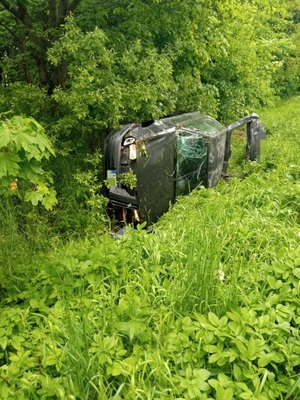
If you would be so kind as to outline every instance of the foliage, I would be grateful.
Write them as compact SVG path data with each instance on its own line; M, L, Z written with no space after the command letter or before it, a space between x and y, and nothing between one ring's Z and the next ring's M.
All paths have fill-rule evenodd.
M101 172L102 162L102 155L98 150L94 154L90 155L84 159L85 164L88 168L83 171L78 169L75 178L77 183L79 184L78 191L81 189L80 195L82 203L82 208L85 208L87 232L89 231L95 234L95 232L103 233L104 225L107 221L105 210L108 200L101 194L102 184L100 182L101 178L99 176ZM77 193L78 199L79 197L79 193Z
M66 25L66 34L61 40L55 44L49 54L50 60L55 64L60 62L63 56L69 60L69 74L72 84L70 90L66 92L58 90L55 95L55 99L81 120L91 117L103 127L117 126L122 120L158 118L162 113L172 112L172 88L173 82L171 78L172 67L167 58L163 55L158 54L154 47L146 51L138 39L119 54L110 49L105 33L99 29L84 34L76 25L73 19L69 18Z
M43 128L34 119L15 116L10 119L4 120L0 128L0 183L2 191L5 195L14 194L18 196L24 196L25 201L30 201L34 206L40 202L47 209L51 209L57 202L54 189L48 186L52 182L51 176L44 171L41 165L42 160L54 155L54 151L49 141L46 137Z
M233 177L213 190L200 189L178 201L149 234L140 227L115 241L102 232L109 228L105 214L106 199L101 195L101 151L86 157L87 150L99 148L107 131L123 122L147 120L175 112L198 110L219 117L226 123L259 106L272 103L276 95L289 96L299 92L299 0L183 0L126 0L122 1L64 0L0 0L0 112L16 116L4 121L0 128L0 249L0 298L0 397L4 399L161 399L167 397L181 399L295 399L300 396L299 357L299 214L299 98L260 113L269 133L266 160L262 163L231 164ZM52 160L53 148L36 120L16 115L30 115L46 127L59 156ZM237 137L238 157L244 150L245 141ZM57 193L58 206L52 208L55 201L53 185Z
M133 171L130 169L127 173L123 173L118 176L117 178L118 182L125 186L126 186L130 189L134 189L136 186L137 182L137 178Z
M259 112L269 133L265 161L230 166L235 176L214 189L200 189L179 200L149 233L140 227L136 230L127 229L126 235L114 241L109 235L96 233L83 240L60 244L48 254L43 253L32 260L31 264L38 272L26 280L20 293L8 287L1 300L0 337L0 394L3 399L148 399L162 399L166 397L181 399L296 399L300 396L299 360L300 356L299 315L300 228L299 187L300 172L298 161L299 135L299 97L288 103L281 103L277 108ZM90 163L96 166L99 160Z
M227 2L218 2L214 5L207 3L205 7L200 1L191 5L189 1L172 3L156 2L141 5L139 1L130 2L132 14L121 7L114 12L118 15L117 23L112 34L104 23L102 28L84 32L79 29L74 18L68 19L65 26L65 33L48 53L50 61L56 65L64 60L68 62L71 86L69 91L56 93L56 100L65 106L80 119L92 118L107 126L117 126L118 122L156 118L174 111L199 110L214 115L218 113L228 122L237 115L241 115L250 107L255 107L272 102L275 93L272 85L274 73L279 71L282 65L282 55L278 55L283 46L290 48L292 42L285 33L290 25L287 10L282 4L275 8L271 7L268 1L260 7L253 3ZM173 26L167 33L165 26ZM141 26L143 20L143 31Z
M262 105L272 104L276 95L292 95L299 90L298 17L299 0L229 1L178 0L170 2L157 0L102 1L96 4L90 0L64 0L11 2L0 0L2 22L0 30L0 108L4 111L12 110L17 114L24 113L37 119L60 144L68 142L81 151L87 144L97 148L107 131L123 122L148 120L172 113L198 110L217 117L226 123Z
M48 127L51 122L53 112L52 111L53 103L45 91L35 85L25 85L22 83L16 82L6 86L0 86L0 113L6 113L9 115L28 115Z
M288 97L292 96L296 93L299 93L300 85L300 78L299 80L300 72L299 54L300 42L300 27L299 22L294 30L292 35L293 39L293 46L285 46L281 49L284 54L279 55L281 56L283 68L280 69L275 75L275 81L274 86L277 92L282 97Z
M72 239L101 234L108 229L107 217L105 211L106 200L101 193L101 171L102 157L98 152L88 157L84 154L69 155L56 154L55 163L46 166L52 168L53 186L57 193L57 204L53 209L47 210L41 205L35 206L16 195L2 196L0 200L0 265L5 265L5 268L0 268L0 293L12 288L18 292L24 288L25 280L31 276L35 276L40 267L39 263L35 264L34 260L38 254L44 254Z
M39 85L44 88L46 88L50 95L56 85L65 85L66 65L61 64L56 68L52 68L46 59L47 50L59 36L62 25L66 16L75 11L82 0L62 0L40 1L32 0L24 2L1 0L0 3L2 7L0 11L3 23L1 25L1 33L9 36L11 40L3 40L1 48L1 56L3 63L4 75L0 75L6 84L16 81L23 81L29 84Z
M220 100L220 116L228 123L238 115L249 112L249 108L254 109L266 105L271 105L274 98L273 76L281 71L283 57L279 56L280 51L284 48L288 49L292 44L286 32L290 24L288 20L287 7L283 5L281 1L277 1L275 5L269 1L261 2L222 1L217 3L216 14L218 20L217 31L218 36L214 39L216 47L221 35L220 51L204 72L205 80L217 87Z

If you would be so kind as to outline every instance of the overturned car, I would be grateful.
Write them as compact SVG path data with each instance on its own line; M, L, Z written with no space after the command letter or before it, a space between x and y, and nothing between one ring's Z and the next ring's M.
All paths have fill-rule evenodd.
M119 130L108 135L104 145L104 177L107 187L108 207L118 221L126 223L136 223L145 221L149 223L156 222L161 215L165 213L178 195L186 195L200 185L210 188L215 186L226 171L231 154L231 134L233 130L246 125L246 159L260 161L262 141L266 139L266 133L257 114L249 115L226 127L216 120L208 116L197 112L193 112L169 117L143 124L129 124L124 126Z

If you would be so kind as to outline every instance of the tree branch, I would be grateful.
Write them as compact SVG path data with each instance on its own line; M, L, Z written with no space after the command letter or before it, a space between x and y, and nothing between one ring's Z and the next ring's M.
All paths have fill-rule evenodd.
M16 19L22 22L26 27L31 28L32 28L32 23L31 18L30 18L26 8L22 2L23 1L18 1L17 6L18 7L12 7L10 4L9 0L0 0L0 4L2 4L5 9L11 13L15 18Z
M75 10L82 1L83 0L72 0L69 5L68 2L68 0L59 0L59 6L58 21L58 25L60 25L64 23L67 15L74 12Z
M10 33L10 35L11 35L17 39L18 39L18 35L16 35L14 31L10 28L6 26L6 25L1 22L0 21L0 25Z
M48 1L49 13L49 23L50 27L56 27L57 25L58 16L57 13L56 0L50 0Z
M23 3L23 0L19 0L17 3L19 12L19 18L22 23L26 26L31 29L33 25L32 22L32 21L29 15L26 7Z
M68 12L74 12L74 11L77 7L82 1L83 0L72 0L69 5L68 10Z
M67 0L61 0L59 1L58 12L58 25L59 25L63 24L68 11L67 4Z
M18 9L14 7L11 6L9 1L7 0L0 0L0 2L6 10L13 14L16 17L18 17Z

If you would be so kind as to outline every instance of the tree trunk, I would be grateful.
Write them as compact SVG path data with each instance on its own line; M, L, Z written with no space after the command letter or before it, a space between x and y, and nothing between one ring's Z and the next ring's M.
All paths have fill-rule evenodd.
M47 87L50 96L56 86L61 86L64 91L67 72L66 61L57 67L52 67L47 60L47 51L55 41L60 37L61 26L64 22L67 15L75 10L82 0L49 0L45 1L45 8L47 6L47 12L44 14L49 16L43 22L44 28L44 32L49 32L47 37L42 37L37 34L34 28L35 23L29 9L25 5L23 0L19 0L12 6L10 0L0 0L0 4L11 14L20 30L20 36L28 37L26 49L24 42L20 41L20 49L24 55L25 50L30 51L37 68L39 83L40 87ZM28 64L24 56L24 60L22 63L26 82L31 82L31 79ZM30 3L27 4L29 8Z

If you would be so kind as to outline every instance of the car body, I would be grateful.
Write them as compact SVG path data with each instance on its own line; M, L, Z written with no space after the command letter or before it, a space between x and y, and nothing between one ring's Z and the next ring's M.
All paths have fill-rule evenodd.
M247 125L247 133L246 158L250 160L259 160L262 140L266 139L266 133L257 114L247 116L226 127L212 117L196 112L192 112L169 117L143 124L128 124L109 134L105 140L104 149L104 179L108 185L107 194L109 201L109 207L119 221L136 223L145 221L149 224L157 221L160 216L168 210L170 204L174 202L177 196L187 194L200 185L210 188L215 187L222 176L226 171L231 152L230 146L232 130ZM119 179L127 176L130 183L130 177L135 176L134 186L126 184L126 179Z

